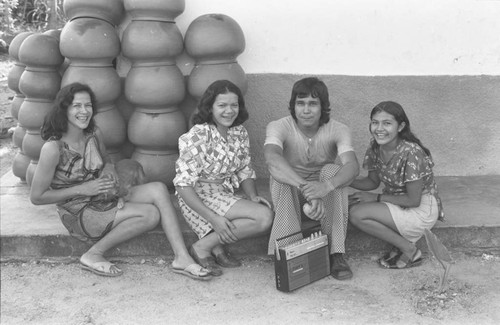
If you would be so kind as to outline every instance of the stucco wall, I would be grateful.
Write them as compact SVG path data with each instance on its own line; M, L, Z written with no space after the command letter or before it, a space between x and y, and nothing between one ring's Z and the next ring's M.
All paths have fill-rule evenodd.
M409 117L412 129L433 154L435 165L435 173L440 176L454 176L500 174L500 76L458 77L447 76L415 77L402 76L394 77L368 77L323 75L319 77L324 80L330 91L330 99L332 107L332 117L350 126L353 132L354 145L358 158L361 163L370 138L368 130L369 114L372 108L381 101L392 100L401 104ZM285 116L289 114L287 106L293 83L303 76L299 75L269 74L248 75L249 87L246 97L250 118L245 125L251 135L251 141L254 163L259 176L268 177L262 153L262 146L265 134L265 127L269 121Z
M455 175L459 176L500 174L500 36L500 0L409 0L405 1L393 0L251 0L188 0L184 13L177 18L176 22L183 35L192 21L201 15L212 13L226 14L238 22L245 33L246 49L237 59L247 74L249 85L246 98L251 117L245 124L250 133L254 163L259 177L269 176L263 159L262 148L267 122L288 115L287 104L293 82L306 75L319 75L331 89L332 117L349 125L353 131L355 149L361 163L369 138L367 127L369 110L382 100L393 100L402 104L409 116L414 131L432 152L436 163L435 172L439 176ZM195 63L184 53L176 62L187 77ZM181 106L186 116L191 113L196 103L189 96ZM128 68L126 60L119 60L119 74L125 76ZM119 29L126 26L127 18Z
M245 33L246 49L237 59L247 73L280 73L357 75L500 75L500 0L288 0L187 0L185 11L175 21L183 34L191 22L201 15L209 13L220 13L228 15L237 21ZM191 66L182 64L183 69Z

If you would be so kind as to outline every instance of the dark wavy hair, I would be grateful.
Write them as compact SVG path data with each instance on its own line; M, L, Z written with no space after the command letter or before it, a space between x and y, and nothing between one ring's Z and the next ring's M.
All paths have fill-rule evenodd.
M245 105L243 94L239 88L233 83L227 80L217 80L208 87L202 96L197 106L198 110L196 114L193 117L193 124L200 124L204 123L215 124L213 117L212 109L217 96L220 94L234 93L238 96L239 112L235 120L231 126L232 127L240 125L248 119L249 115Z
M401 105L395 102L389 101L385 101L376 105L372 110L370 114L370 121L374 115L380 112L385 112L393 116L400 126L404 121L405 125L404 127L399 133L399 137L407 141L415 143L421 147L425 152L428 156L432 156L430 150L424 146L421 142L411 130L410 126L410 122L404 110ZM375 149L379 147L376 141L372 141L372 149Z
M319 122L320 126L329 122L330 118L330 110L331 112L328 90L324 82L315 77L308 77L300 80L295 83L292 89L292 92L289 104L289 109L294 120L297 121L295 109L296 98L302 98L310 96L314 98L319 98L321 106L321 114Z
M94 119L96 105L95 94L88 85L79 83L72 83L60 89L56 96L53 109L45 116L44 122L41 128L41 136L43 140L47 140L52 137L59 139L62 137L63 133L67 132L68 128L68 121L67 112L74 99L75 93L84 92L88 93L91 99L93 110L92 116L89 124L83 132L92 133L95 129L96 125Z

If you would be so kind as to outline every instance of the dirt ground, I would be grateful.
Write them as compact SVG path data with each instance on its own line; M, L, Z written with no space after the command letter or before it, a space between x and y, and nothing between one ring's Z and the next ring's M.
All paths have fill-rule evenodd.
M125 274L118 278L99 277L80 269L77 263L62 261L2 262L1 267L1 324L10 324L307 324L311 323L346 324L500 324L500 257L496 255L471 256L460 253L453 253L454 261L448 280L448 288L442 293L436 292L440 269L437 260L428 257L421 266L404 270L386 270L377 266L374 256L350 256L348 260L355 274L352 280L338 281L329 276L290 293L282 293L275 289L273 260L266 257L244 258L242 268L227 270L223 276L207 282L196 281L170 272L168 266L171 261L160 258L131 259L118 261Z

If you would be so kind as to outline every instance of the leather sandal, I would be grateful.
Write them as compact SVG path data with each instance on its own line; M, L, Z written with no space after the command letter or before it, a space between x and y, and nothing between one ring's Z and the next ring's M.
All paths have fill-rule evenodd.
M226 268L234 268L239 267L241 266L241 262L236 259L226 252L224 250L222 253L216 254L215 255L215 259L218 265L219 265Z
M195 250L194 249L192 245L189 249L189 253L198 264L205 268L210 270L210 274L214 276L221 276L223 273L222 269L219 266L216 262L215 258L213 256L209 256L204 258L199 257Z

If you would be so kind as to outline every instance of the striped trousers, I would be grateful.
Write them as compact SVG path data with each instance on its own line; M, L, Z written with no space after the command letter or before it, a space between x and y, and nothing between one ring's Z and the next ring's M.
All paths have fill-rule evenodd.
M270 236L268 247L268 255L274 254L276 246L276 239L280 238L301 230L302 222L302 205L306 202L299 190L291 185L280 183L275 180L271 177L270 182L270 189L275 211L274 221ZM337 253L345 253L345 243L348 221L348 201L346 188L340 188L332 191L326 195L323 199L325 210L324 216L320 221L322 233L328 236L330 248L330 254ZM328 164L321 169L319 180L324 181L333 177L340 169L340 165ZM301 239L301 234L280 241L280 245L291 243Z

